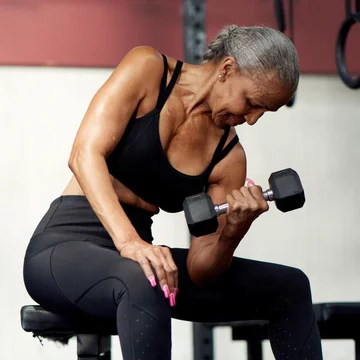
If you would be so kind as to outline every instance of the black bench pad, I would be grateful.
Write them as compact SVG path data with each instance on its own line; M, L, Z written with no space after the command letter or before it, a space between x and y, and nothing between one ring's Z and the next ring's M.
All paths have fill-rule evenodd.
M79 314L78 316L70 318L49 312L38 306L29 305L21 308L21 324L23 329L29 332L42 333L87 334L112 335L117 335L116 323L115 320L105 320ZM322 303L314 305L315 314L323 338L351 338L360 337L360 303ZM268 321L244 321L216 324L222 326L231 326L233 330L233 339L268 339Z
M74 316L70 318L50 312L39 306L28 305L30 306L23 306L21 310L21 325L24 330L28 332L33 332L39 335L48 333L79 334L117 335L116 322L114 319L109 320L105 320L79 314L78 316Z
M354 303L320 303L314 305L314 309L321 336L324 339L360 339L360 303ZM233 340L247 340L251 339L258 340L263 340L268 339L268 322L259 320L257 321L243 321L231 323Z
M314 305L314 309L316 314L317 321L319 322L336 321L355 322L359 323L360 319L360 302L351 302L347 303L322 303Z

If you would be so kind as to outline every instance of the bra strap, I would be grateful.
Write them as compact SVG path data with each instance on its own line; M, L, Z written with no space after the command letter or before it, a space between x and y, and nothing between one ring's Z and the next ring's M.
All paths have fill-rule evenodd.
M216 160L217 160L216 163L220 162L221 160L227 156L229 152L233 149L236 144L238 144L239 140L238 136L236 135L228 144L221 152Z
M224 133L220 140L216 149L213 156L209 166L212 169L216 164L218 162L217 159L220 155L228 137L230 129L230 126L227 126L224 131Z
M161 110L172 91L175 85L179 75L180 74L183 63L182 62L178 60L173 74L169 83L167 87L166 86L166 82L168 66L167 60L165 55L162 55L164 60L164 66L165 66L163 78L162 78L160 91L156 107L159 110Z
M239 141L239 139L237 135L227 144L225 148L224 149L224 144L225 144L229 134L230 129L229 125L225 130L225 131L215 151L214 155L208 168L208 173L210 174L213 169L216 165L218 163L224 158L228 155L228 154L234 147Z

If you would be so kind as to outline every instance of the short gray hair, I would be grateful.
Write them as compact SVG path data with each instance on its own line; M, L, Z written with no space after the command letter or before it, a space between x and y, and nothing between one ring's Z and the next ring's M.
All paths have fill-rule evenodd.
M234 57L241 71L244 75L258 79L264 79L275 76L275 79L279 80L281 84L291 91L295 91L298 85L300 73L298 55L295 47L291 40L281 32L274 29L263 27L240 27L236 25L231 25L222 29L208 46L203 56L204 62L213 60L217 62L227 56Z

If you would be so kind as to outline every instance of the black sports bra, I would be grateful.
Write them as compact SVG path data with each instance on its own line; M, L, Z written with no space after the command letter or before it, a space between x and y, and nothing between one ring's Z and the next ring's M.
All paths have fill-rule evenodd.
M140 118L132 117L119 143L107 159L107 163L110 174L130 189L142 199L168 212L182 212L182 204L185 197L204 191L208 186L208 178L215 165L224 158L239 141L237 136L224 148L230 130L230 126L226 128L209 165L200 175L192 176L181 173L170 164L162 147L159 132L159 124L160 112L171 92L181 71L182 62L178 60L174 73L167 87L166 85L168 68L167 58L163 54L164 64L164 70L157 104L154 110Z

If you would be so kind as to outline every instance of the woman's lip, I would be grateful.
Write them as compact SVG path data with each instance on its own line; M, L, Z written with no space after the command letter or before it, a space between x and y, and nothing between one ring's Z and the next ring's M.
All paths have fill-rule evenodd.
M230 118L230 125L233 126L240 125L246 122L246 119L245 118L241 118L237 119L240 121L236 121L232 115Z

